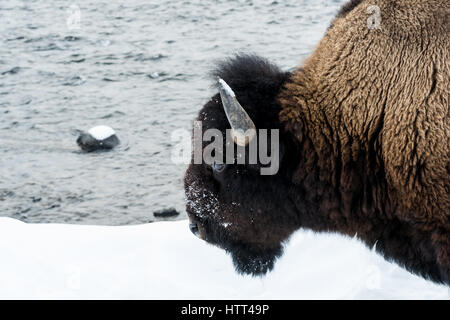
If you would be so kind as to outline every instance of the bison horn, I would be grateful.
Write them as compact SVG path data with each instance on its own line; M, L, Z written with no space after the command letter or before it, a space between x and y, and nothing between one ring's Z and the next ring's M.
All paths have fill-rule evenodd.
M237 100L235 94L225 81L219 78L219 90L223 106L228 120L231 126L231 134L235 143L241 146L245 146L255 137L256 133L256 128L253 122L247 113Z

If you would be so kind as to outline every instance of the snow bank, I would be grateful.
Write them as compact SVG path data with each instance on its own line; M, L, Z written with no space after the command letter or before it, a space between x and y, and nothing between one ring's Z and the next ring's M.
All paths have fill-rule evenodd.
M215 299L271 299L400 298L449 299L448 287L439 286L412 275L396 266L387 262L355 240L333 235L319 235L299 230L292 238L283 257L278 262L274 271L264 278L255 278L237 275L233 269L230 257L226 253L195 238L188 229L187 221L163 222L138 226L110 227L62 225L30 225L8 218L0 218L0 299L17 298L37 299L48 298L82 298Z

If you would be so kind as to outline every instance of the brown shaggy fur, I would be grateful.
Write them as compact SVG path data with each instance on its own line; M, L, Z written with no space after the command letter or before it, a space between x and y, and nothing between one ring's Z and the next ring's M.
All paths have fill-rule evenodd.
M401 1L371 0L367 1L354 1L356 8L337 17L313 54L293 75L279 97L282 107L280 119L301 143L303 155L295 175L295 181L309 191L309 196L322 198L320 213L327 222L324 228L358 236L368 243L376 243L379 236L375 226L397 220L410 226L412 234L429 234L436 249L437 262L448 276L450 268L450 117L449 113L450 41L450 2L446 0L405 0ZM381 10L381 29L368 29L366 23L368 16L366 10L369 5L378 5ZM334 185L331 193L324 192L323 185Z

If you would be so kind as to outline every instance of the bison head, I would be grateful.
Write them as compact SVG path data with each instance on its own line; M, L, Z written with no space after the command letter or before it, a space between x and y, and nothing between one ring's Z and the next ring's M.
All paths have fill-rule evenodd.
M283 243L300 225L297 209L289 197L293 167L288 160L295 158L290 153L295 152L294 140L287 132L283 131L278 116L280 106L276 98L283 85L289 79L289 73L283 72L266 60L250 55L239 55L220 64L214 73L216 79L220 78L226 81L219 84L220 94L215 95L200 111L197 120L201 125L202 134L209 129L217 129L225 136L232 134L235 144L231 138L232 154L227 154L224 140L222 162L212 163L195 163L193 159L185 175L185 191L187 199L187 212L189 217L191 231L203 240L220 247L231 253L237 272L258 275L264 274L272 268L277 257L281 256ZM263 164L259 158L252 164L249 159L250 151L249 138L256 142L256 149L267 148L274 160L279 161L276 174L265 175L260 172L268 164ZM264 141L265 145L260 145L260 129L278 130L278 141L271 141L272 135L267 133L269 140ZM240 123L244 130L252 127L257 129L256 136L238 137L239 129L234 126ZM203 135L193 134L193 145L200 145L204 152L209 142L204 140ZM230 85L232 91L227 88L226 82ZM244 155L240 161L236 158ZM280 146L273 149L273 145Z
M237 270L244 273L263 274L270 270L282 251L283 242L299 227L325 232L336 232L361 239L365 244L411 271L436 281L448 283L450 264L447 184L448 178L445 156L448 152L448 145L444 143L446 132L445 116L448 106L445 77L447 56L442 47L447 39L446 8L442 1L405 2L400 5L394 1L378 1L380 17L367 16L372 6L369 1L353 0L345 5L310 58L297 70L291 74L283 72L265 60L252 56L238 56L219 65L214 75L229 84L229 90L223 81L219 93L205 105L197 117L203 133L212 128L225 135L227 129L233 128L231 144L250 148L252 139L258 139L257 147L261 149L260 133L243 135L249 129L279 129L278 150L266 145L279 159L279 169L275 175L262 175L263 162L247 162L247 152L230 163L227 144L223 156L228 164L195 162L195 154L185 176L187 208L192 230L201 238L230 252ZM193 143L209 151L209 142L194 134ZM382 18L380 29L368 22Z

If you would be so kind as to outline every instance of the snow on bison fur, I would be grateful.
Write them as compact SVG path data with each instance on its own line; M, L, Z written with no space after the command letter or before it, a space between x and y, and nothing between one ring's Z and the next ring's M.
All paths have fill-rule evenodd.
M336 232L360 239L388 259L419 275L437 282L449 284L450 272L450 137L449 94L450 58L449 54L450 4L449 0L359 0L348 3L343 7L314 52L304 65L291 72L284 72L266 60L252 55L238 55L219 64L214 74L229 84L242 108L248 113L256 128L279 129L279 172L274 175L261 175L257 165L241 164L224 165L190 164L185 176L185 187L190 227L199 237L228 251L238 272L261 275L272 269L275 261L282 253L283 244L295 230L303 228L321 232ZM197 119L202 122L202 130L214 128L224 131L230 127L220 95L216 94L201 110ZM379 28L367 28L368 8L371 4L379 6L382 20Z

